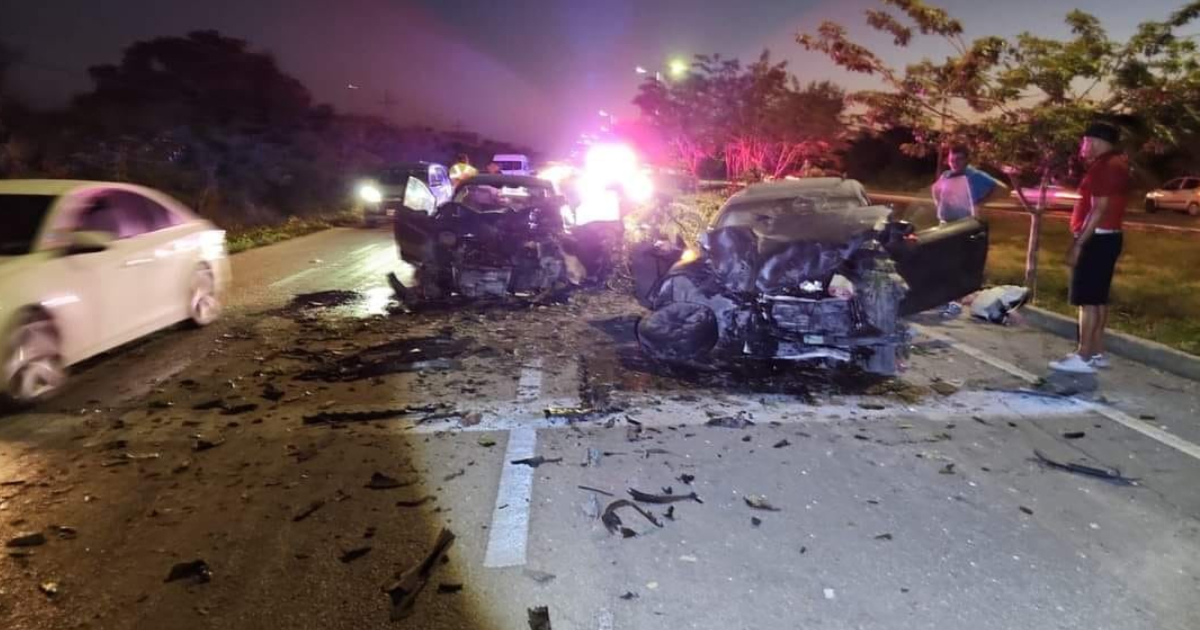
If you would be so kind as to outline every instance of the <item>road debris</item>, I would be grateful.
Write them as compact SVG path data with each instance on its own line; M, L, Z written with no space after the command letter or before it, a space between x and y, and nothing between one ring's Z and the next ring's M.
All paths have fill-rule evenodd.
M1069 431L1063 433L1062 436L1066 439L1071 440L1080 439L1086 436L1084 431Z
M743 429L756 425L751 419L752 417L747 411L740 411L734 416L725 416L712 418L705 423L705 426L734 429Z
M377 490L395 489L410 486L416 483L415 481L402 482L399 480L383 474L379 472L374 472L369 481L364 487L368 489Z
M546 606L542 606L528 609L528 621L530 630L552 630L548 609Z
M54 598L59 593L60 587L59 583L54 581L47 581L39 584L39 590L48 597Z
M609 497L614 497L616 494L603 490L587 486L580 485L576 488L583 490L603 495Z
M300 522L304 520L320 509L326 504L326 500L318 499L309 504L306 508L293 517L292 522Z
M778 442L773 445L773 448L778 449L786 447L791 445L790 441L785 438Z
M419 563L397 577L396 581L382 589L389 595L392 606L390 617L392 621L402 620L411 614L416 599L427 583L438 563L455 540L455 536L450 530L443 528L428 555Z
M468 427L477 426L482 422L483 414L477 411L473 411L462 415L460 419L461 426Z
M255 411L259 408L259 405L254 403L243 403L241 404L226 406L222 408L221 415L227 416L240 415Z
M273 383L268 382L264 387L261 394L262 398L272 402L277 402L284 398L286 394L285 390L280 389Z
M496 445L497 443L495 439L489 436L482 436L476 441L481 447L489 448Z
M456 594L460 592L464 589L464 585L461 583L440 583L437 588L437 592L440 594Z
M621 533L623 537L628 538L638 535L634 530L624 527L622 520L616 511L624 507L630 507L636 511L652 524L660 529L663 525L653 514L643 509L630 500L618 499L607 506L600 518L610 533Z
M956 385L945 381L934 381L929 386L933 391L943 396L949 396L958 392L960 388Z
M753 527L757 527L761 526L762 522L761 518L755 517L751 517L751 523Z
M548 419L558 418L573 422L584 421L592 419L597 419L624 411L619 408L565 407L552 407L544 409L544 416Z
M41 532L30 532L23 533L11 539L6 543L6 547L13 548L19 548L32 547L44 545L47 541L46 537Z
M78 537L78 533L76 529L72 527L66 526L50 525L48 529L56 533L60 539L67 540L72 540Z
M562 458L546 458L540 455L538 456L511 461L510 463L514 465L526 465L532 468L537 468L544 464L558 463L562 462Z
M774 506L763 496L759 495L749 495L744 497L744 502L751 508L760 510L777 512L782 510Z
M372 546L366 546L362 547L356 548L343 552L339 557L339 560L343 563L350 563L368 554L372 550Z
M1036 449L1034 453L1038 461L1047 466L1054 469L1099 478L1120 485L1137 485L1138 479L1123 476L1119 470L1114 468L1100 468L1072 462L1059 462L1049 458Z
M619 597L621 599L627 601L631 601L640 597L638 594L630 591L628 591Z
M826 600L832 600L836 599L836 593L834 589L830 588L824 588L823 593Z
M444 482L448 482L457 478L464 476L466 472L465 469L459 469L444 476L443 479Z
M585 466L594 468L600 466L603 457L603 453L601 450L594 448L589 448L587 449Z
M697 493L693 492L686 495L675 495L670 493L658 495L642 492L638 490L630 488L627 493L636 501L644 503L661 504L667 504L684 501L693 501L703 504L703 501L698 497Z
M419 507L431 501L435 501L436 497L430 495L426 495L417 499L409 500L401 500L396 503L396 507L411 508Z
M874 536L874 539L881 541L892 541L894 537L892 533L885 533Z
M176 563L171 569L163 583L167 583L183 579L190 579L197 584L210 582L213 576L212 572L208 564L202 558L188 562Z
M1023 513L1027 515L1033 515L1034 511L1032 509L1025 506L1019 506L1019 510Z
M678 480L686 485L691 485L695 479L695 475L685 474L681 474Z
M303 423L307 425L318 424L326 424L350 422L366 422L378 420L393 419L411 415L438 411L442 407L434 406L407 406L398 408L380 408L343 411L324 411L303 417Z
M953 462L948 463L939 470L939 474L950 475L955 474L955 468L956 464Z
M219 438L214 440L210 440L195 434L192 450L196 452L201 452L215 448L225 443L225 440Z
M671 521L676 521L675 514L675 506L671 505L664 514L664 518Z
M294 378L303 381L348 382L373 378L399 373L456 369L461 366L455 359L465 353L468 348L467 342L445 337L424 337L396 340L368 348L352 355L330 360L324 354L308 353L310 357L321 365L301 373Z
M548 583L556 578L557 575L533 569L526 568L522 571L524 575L530 578L539 584L544 584Z

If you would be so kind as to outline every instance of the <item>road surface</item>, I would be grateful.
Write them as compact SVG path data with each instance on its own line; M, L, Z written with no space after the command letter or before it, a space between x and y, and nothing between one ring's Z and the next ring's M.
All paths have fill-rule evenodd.
M618 291L578 293L567 305L404 314L391 312L383 274L398 265L386 231L332 230L234 257L235 286L226 319L207 330L171 330L84 365L66 395L46 409L0 419L0 541L41 533L43 545L7 548L0 560L0 627L18 630L73 628L528 628L528 608L547 605L554 629L792 628L969 629L1051 628L1195 630L1200 598L1200 398L1195 384L1119 360L1090 399L1022 393L1069 344L1030 329L922 318L908 370L898 379L866 383L813 369L722 375L670 372L643 360L631 335L638 307ZM426 556L443 527L458 536L403 620L394 621L387 588ZM596 517L631 488L685 500L647 507L657 524L618 504L615 535ZM1035 449L1054 461L1113 467L1137 482L1122 484L1053 468L1035 459ZM204 560L212 578L165 581L176 564ZM553 414L557 407L589 407L602 412L571 420ZM535 455L552 460L535 467L511 462Z

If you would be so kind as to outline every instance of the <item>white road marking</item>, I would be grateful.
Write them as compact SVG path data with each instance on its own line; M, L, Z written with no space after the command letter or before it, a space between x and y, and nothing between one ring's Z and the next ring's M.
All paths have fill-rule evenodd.
M543 379L543 359L539 357L526 366L522 368L517 387L517 401L523 403L528 403L536 401L540 398L541 394Z
M1169 433L1112 407L1070 396L1071 401L1083 408L1098 414L1110 420L1177 450L1200 461L1200 446ZM1037 383L1040 378L1012 364L943 334L931 330L923 326L913 325L914 329L925 336L945 343L959 351L1030 383Z
M534 468L524 465L513 465L512 461L535 456L537 435L536 429L524 427L510 430L489 536L484 563L484 567L497 568L525 565L526 558Z

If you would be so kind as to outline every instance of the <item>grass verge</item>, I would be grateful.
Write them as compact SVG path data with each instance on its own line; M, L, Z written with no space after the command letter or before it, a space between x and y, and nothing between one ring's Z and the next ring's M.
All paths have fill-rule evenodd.
M341 214L305 218L293 217L278 225L259 226L251 228L231 228L227 230L226 242L228 253L233 254L251 249L276 243L334 227L342 227L362 224L361 214L346 212Z
M1192 354L1200 354L1200 257L1200 240L1184 235L1130 231L1125 233L1124 248L1114 279L1109 326L1116 330L1161 343ZM992 284L1023 284L1025 255L1029 226L1028 217L989 213L990 247L986 280ZM1073 317L1076 310L1067 303L1068 271L1063 261L1071 238L1066 222L1044 221L1040 258L1037 305L1048 310Z

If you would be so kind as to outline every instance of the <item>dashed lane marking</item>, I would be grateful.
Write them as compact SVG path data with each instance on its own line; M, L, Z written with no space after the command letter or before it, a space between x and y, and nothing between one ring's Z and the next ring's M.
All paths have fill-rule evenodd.
M536 450L537 430L528 426L511 430L509 434L496 502L493 512L484 564L487 568L498 568L525 565L526 559L534 469L529 466L511 464L516 460L532 457Z

